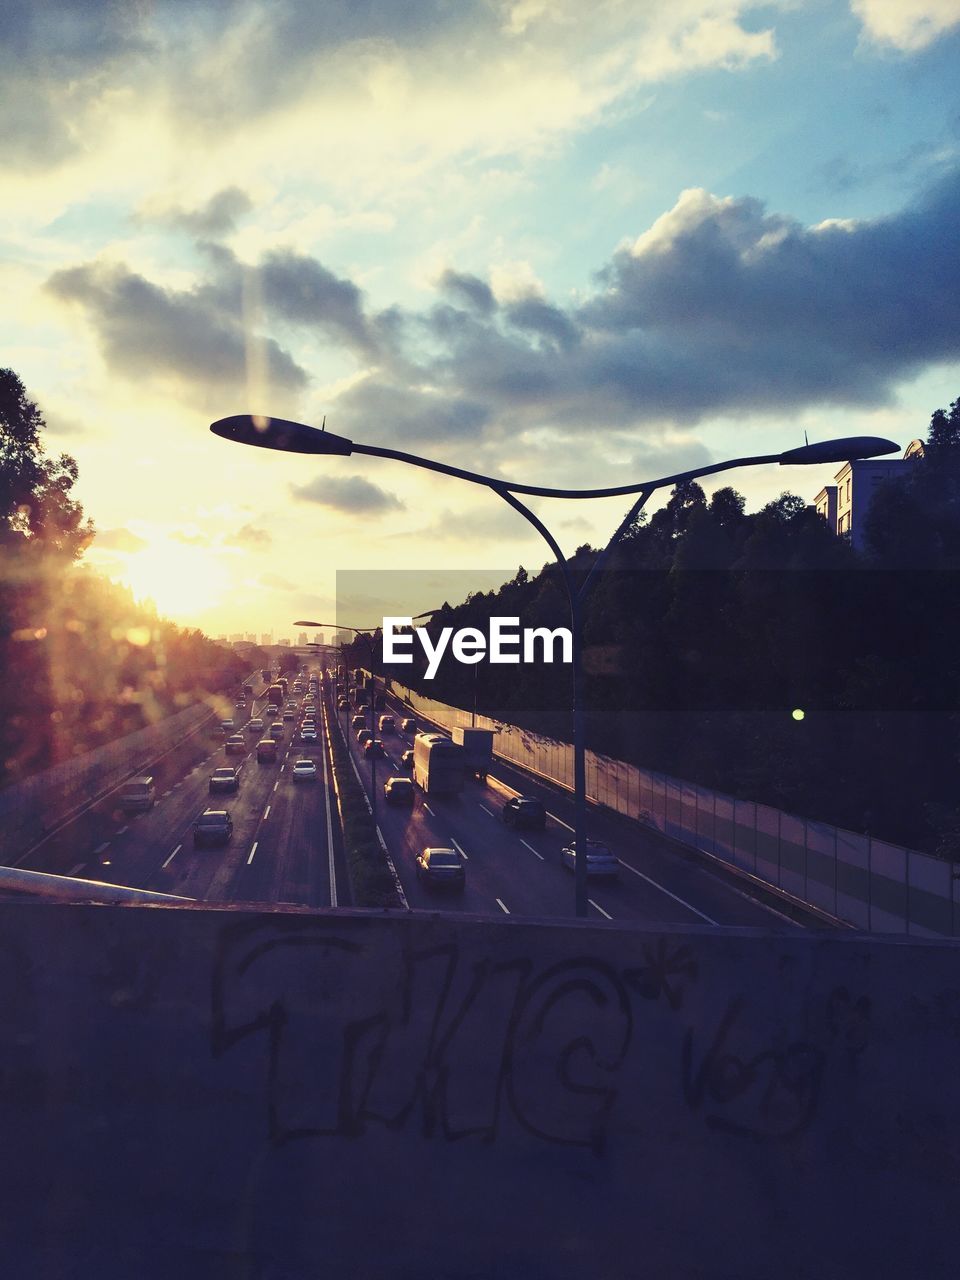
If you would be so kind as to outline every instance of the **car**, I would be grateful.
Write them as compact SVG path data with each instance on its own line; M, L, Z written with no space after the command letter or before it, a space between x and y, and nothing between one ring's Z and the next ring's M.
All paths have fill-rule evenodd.
M416 873L419 881L439 887L462 891L465 886L465 871L462 858L456 849L443 847L427 847L416 859Z
M401 766L412 770L414 762L414 753L413 749L407 749L401 754L400 759Z
M234 734L229 737L225 744L225 750L226 754L238 754L243 755L246 751L246 743L242 734Z
M364 742L364 753L365 757L383 757L385 754L382 743L379 739L372 738Z
M359 729L356 735L357 740L361 745L365 745L373 739L372 731L368 729Z
M274 721L270 726L268 733L268 736L278 741L282 740L285 731L282 721Z
M220 728L225 732L233 731L234 723L233 719L225 719L220 722Z
M546 827L546 808L538 798L526 796L516 796L507 801L503 807L502 815L504 823L509 827L542 830Z
M235 709L241 710L245 710L246 704L244 700L237 700L234 705L235 705Z
M401 730L404 732L415 733L417 728L416 720L410 717L402 718L401 725Z
M257 746L257 759L258 763L275 762L277 758L278 745L276 739L269 737L260 740Z
M619 862L608 846L603 842L588 839L586 843L586 873L588 877L616 877L619 873ZM576 868L576 841L571 841L570 845L561 850L561 863L568 869L575 872Z
M209 779L208 787L209 793L224 792L238 792L240 782L240 770L229 767L221 767L216 769Z
M313 742L317 741L318 736L315 728L310 726L304 726L300 732L300 737L301 741L308 741Z
M316 763L310 759L303 758L296 760L293 766L292 775L294 781L316 781L318 774Z
M156 802L156 789L155 780L152 775L144 775L128 780L120 789L118 799L119 808L126 813L142 812L151 810Z
M351 720L351 727L355 729L359 729L364 727L367 718L362 713L354 714Z
M342 711L348 709L349 705L349 700L345 697L340 697L337 704L338 706L338 710Z
M384 714L379 717L378 726L380 733L393 733L395 730L395 720L392 714Z
M256 717L249 720L246 727L248 732L255 733L261 733L264 729L264 722L262 718Z
M282 721L287 722L294 721L296 718L296 712L291 709L285 709L282 715Z
M415 789L412 780L408 778L395 776L387 779L383 788L384 798L388 803L402 805L412 805L415 798Z
M193 825L193 842L195 846L215 844L228 844L233 835L233 824L229 813L223 810L206 809L195 821Z

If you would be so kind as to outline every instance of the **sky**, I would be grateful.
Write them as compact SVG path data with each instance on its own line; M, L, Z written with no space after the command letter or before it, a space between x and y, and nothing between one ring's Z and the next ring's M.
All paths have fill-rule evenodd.
M519 482L566 488L615 486L839 435L879 434L905 445L960 393L960 0L594 0L193 0L86 0L4 0L0 7L0 365L14 368L47 417L49 451L72 453L81 469L76 493L99 530L86 561L155 602L165 616L213 635L253 631L295 635L294 619L334 620L337 571L414 569L495 582L552 558L536 532L490 490L382 458L283 456L214 438L210 421L246 411L320 424L343 436ZM622 499L532 502L565 550L606 543L628 504ZM810 499L837 469L765 466L710 478L705 491L732 482L755 510L787 488ZM411 613L439 604L428 572Z

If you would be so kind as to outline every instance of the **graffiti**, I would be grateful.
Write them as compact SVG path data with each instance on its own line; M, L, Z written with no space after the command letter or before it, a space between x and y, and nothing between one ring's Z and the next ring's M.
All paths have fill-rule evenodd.
M617 1091L615 1081L632 1039L633 1019L627 990L616 969L589 957L571 958L536 974L529 959L482 960L466 966L455 941L405 951L390 985L373 979L371 968L383 955L294 918L265 925L247 922L224 930L213 985L212 1048L219 1057L256 1035L267 1039L267 1129L274 1144L323 1135L358 1136L374 1125L397 1131L417 1122L425 1137L494 1139L508 1116L526 1132L546 1141L601 1150ZM355 1006L359 991L378 1002L366 1010ZM265 991L272 997L257 1004L256 994Z
M695 1110L705 1107L705 1121L710 1127L760 1140L784 1141L793 1138L805 1129L815 1115L825 1056L823 1050L811 1042L778 1042L749 1056L740 1056L729 1048L743 1010L743 1001L737 997L728 1003L709 1048L698 1066L694 1065L694 1031L685 1031L682 1050L683 1093L688 1105Z
M667 939L660 938L654 948L644 943L642 949L645 962L643 966L627 970L624 974L625 981L644 999L656 1000L663 994L671 1010L676 1011L682 1007L685 987L673 979L684 977L694 981L698 974L698 967L692 947L684 944L671 953Z

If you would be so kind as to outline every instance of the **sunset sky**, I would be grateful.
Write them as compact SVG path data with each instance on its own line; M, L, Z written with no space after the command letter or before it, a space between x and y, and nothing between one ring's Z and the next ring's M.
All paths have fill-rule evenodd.
M137 3L7 0L0 9L0 341L0 364L17 370L49 421L48 448L73 453L80 465L79 497L100 530L88 561L154 599L165 615L215 634L252 630L293 634L292 620L331 614L337 569L539 569L549 552L517 514L484 490L379 459L286 457L230 445L208 433L210 420L247 410L327 424L334 432L534 484L609 486L839 434L880 433L904 444L925 432L932 410L960 397L960 0L596 0L328 0L156 0ZM536 508L566 548L606 541L626 503L541 502ZM811 498L836 468L737 471L704 487L735 483L754 509L787 488Z

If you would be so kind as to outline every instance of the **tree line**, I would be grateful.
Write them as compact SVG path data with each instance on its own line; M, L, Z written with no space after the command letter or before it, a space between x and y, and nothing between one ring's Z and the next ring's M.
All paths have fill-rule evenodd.
M49 455L44 442L45 420L13 369L0 369L0 706L0 786L148 725L198 700L208 699L218 711L233 703L227 701L249 669L250 662L196 631L179 628L133 598L130 592L84 566L81 559L96 531L72 492L79 474L75 460L67 454Z
M960 575L960 404L933 413L924 451L907 474L878 485L865 522L862 552L834 533L807 500L788 492L752 514L734 487L719 488L709 499L697 483L680 484L652 517L641 512L597 580L587 603L584 633L588 746L594 751L730 793L949 857L960 856L960 646L956 641ZM428 696L567 741L571 735L570 667L442 664L435 680L425 681L421 646L413 646L414 665L397 666L390 674ZM569 610L559 566L549 562L537 573L519 572L495 592L473 594L456 606L445 604L427 624L433 638L442 626L487 628L490 616L517 616L522 627L569 626ZM588 571L599 551L585 544L569 560L578 579ZM362 637L352 648L354 666L371 653Z

